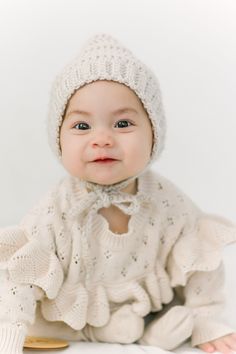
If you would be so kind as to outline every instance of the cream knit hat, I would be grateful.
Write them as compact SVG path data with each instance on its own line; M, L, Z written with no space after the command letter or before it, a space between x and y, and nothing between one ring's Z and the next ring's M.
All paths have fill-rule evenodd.
M154 136L153 150L149 164L155 160L163 150L166 130L166 123L162 105L161 94L157 78L154 74L145 64L140 61L126 48L114 38L106 34L98 34L91 38L84 46L77 57L69 64L64 69L61 74L56 77L52 87L49 105L48 126L48 137L50 146L55 154L60 160L61 156L60 143L60 129L67 104L74 92L85 84L99 80L110 80L124 84L134 91L141 101L148 114L152 124Z

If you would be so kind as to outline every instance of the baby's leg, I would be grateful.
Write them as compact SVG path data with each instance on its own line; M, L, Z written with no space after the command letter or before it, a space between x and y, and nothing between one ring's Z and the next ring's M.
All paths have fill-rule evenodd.
M93 327L88 325L83 329L83 333L84 333L88 340L105 342L114 343L128 344L136 342L143 335L144 327L144 319L133 312L131 305L126 304L128 305L124 305L114 312L111 315L109 322L105 326L101 327Z
M138 342L139 344L157 346L165 350L173 350L190 337L192 333L193 327L193 318L191 312L191 310L184 306L174 306L169 310L162 316L156 318L149 323L145 329L142 338Z

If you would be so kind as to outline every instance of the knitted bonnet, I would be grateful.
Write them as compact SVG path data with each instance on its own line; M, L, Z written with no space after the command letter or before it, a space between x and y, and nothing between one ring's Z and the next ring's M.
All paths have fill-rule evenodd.
M52 86L49 104L49 111L47 123L49 144L52 150L59 160L61 160L60 139L60 128L62 124L65 111L69 100L76 90L88 83L99 80L110 80L124 84L134 91L141 101L151 121L153 130L153 148L150 160L148 165L158 158L163 149L166 130L166 124L163 109L160 90L157 78L151 70L118 41L109 35L105 34L98 34L89 39L85 44L76 58L64 68L62 72L56 78Z

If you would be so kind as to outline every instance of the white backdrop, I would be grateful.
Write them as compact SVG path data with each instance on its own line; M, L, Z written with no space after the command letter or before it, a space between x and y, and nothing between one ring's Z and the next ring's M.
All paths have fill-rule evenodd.
M45 125L50 86L56 74L77 54L80 47L88 38L96 33L106 32L116 37L156 72L161 85L168 126L166 148L155 169L174 182L184 191L205 211L220 214L236 222L236 106L235 102L236 86L236 0L230 0L33 0L0 0L0 87L1 93L0 140L0 228L18 223L24 215L53 184L66 174L52 154L47 144ZM232 269L236 269L235 246L226 249L225 256L227 274L226 283L228 302L227 316L229 321L236 326L236 282Z
M204 210L222 215L236 221L236 165L235 161L236 141L236 106L235 102L236 84L235 64L236 60L236 1L227 0L78 0L0 0L0 77L1 81L0 178L0 227L17 223L26 212L39 198L46 191L66 173L55 159L48 147L45 129L45 124L50 86L53 79L66 63L74 57L83 43L91 36L99 32L107 32L119 39L157 73L162 89L168 127L166 148L155 168L181 188Z

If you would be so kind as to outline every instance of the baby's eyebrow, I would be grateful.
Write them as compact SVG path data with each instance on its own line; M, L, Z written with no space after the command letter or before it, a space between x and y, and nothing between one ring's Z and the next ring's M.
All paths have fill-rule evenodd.
M112 112L112 114L117 115L124 113L127 113L131 112L129 113L134 113L138 114L138 112L135 108L129 107L123 107L125 108L120 108Z
M131 107L121 107L123 108L119 108L111 112L111 114L116 115L118 115L124 113L133 113L138 114L138 112L135 108ZM68 112L66 115L68 117L73 114L79 115L90 116L92 115L92 113L82 110L80 110L76 109L78 110L73 110Z

